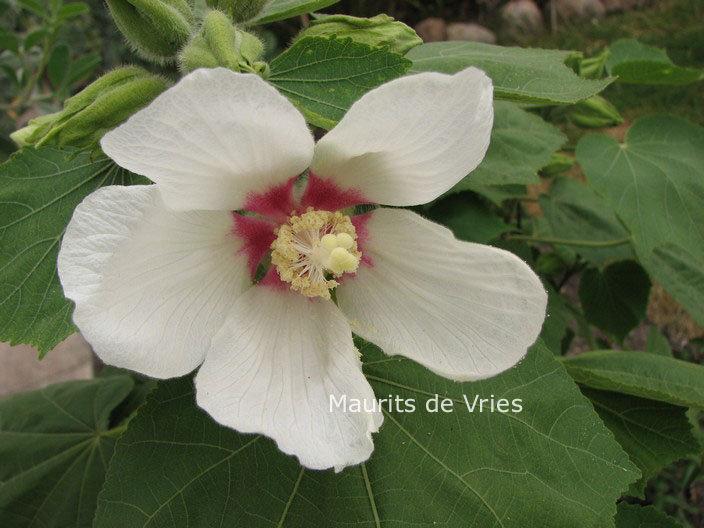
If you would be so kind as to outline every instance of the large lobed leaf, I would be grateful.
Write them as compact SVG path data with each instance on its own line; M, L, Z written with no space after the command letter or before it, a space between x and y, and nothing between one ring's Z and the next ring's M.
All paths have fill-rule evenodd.
M598 134L586 136L578 143L576 155L590 183L611 205L616 213L633 235L633 244L639 259L648 272L700 323L704 324L703 277L701 265L704 261L704 136L704 128L672 116L653 116L636 119L622 144L611 137Z
M432 220L448 227L458 239L477 243L486 244L512 229L510 225L505 223L480 199L472 193L466 192L452 194L437 201L423 213Z
M496 99L504 99L525 103L556 104L568 104L575 103L598 93L611 83L614 79L588 80L579 77L564 63L574 52L568 51L507 47L471 42L440 42L426 44L413 48L406 56L413 61L412 72L433 71L454 73L470 66L474 66L483 70L493 79Z
M624 502L619 504L616 519L616 528L683 528L681 524L673 518L668 516L653 506L641 506L634 504L629 504Z
M682 85L704 80L704 70L693 68L682 67L674 64L670 59L665 50L644 44L632 39L619 39L609 46L610 54L606 66L610 75L618 76L619 82L635 84Z
M544 222L536 223L539 227L535 235L568 240L575 240L599 242L621 240L629 237L629 232L621 225L614 211L606 201L589 188L575 180L565 177L560 177L553 180L548 194L539 196L539 203L544 216ZM619 246L599 248L589 247L575 247L574 250L588 260L599 266L611 261L632 259L634 255L629 243Z
M565 143L566 137L557 128L535 115L521 109L518 105L504 101L495 101L494 106L494 120L489 147L485 157L477 168L454 187L454 192L486 185L531 184L539 183L538 171L549 162L553 153Z
M628 495L644 498L644 489L649 479L655 476L665 467L671 463L686 457L699 455L702 451L699 443L692 433L692 427L686 414L687 408L651 400L611 392L583 389L583 393L589 398L606 426L613 432L616 439L628 454L631 461L637 465L643 477L629 487Z
M417 412L385 412L385 424L375 438L375 452L368 462L339 473L304 470L292 458L282 455L270 440L223 429L195 406L192 381L187 378L160 383L120 440L99 500L95 528L206 526L289 527L369 527L446 526L517 527L574 526L578 518L580 528L613 526L616 499L639 474L592 408L544 346L537 345L519 366L489 381L460 384L437 377L411 361L386 357L376 347L366 346L364 352L367 375L379 397L415 398ZM512 414L467 412L462 396L522 398L523 412ZM454 412L431 414L423 406L434 393L454 400Z
M56 260L63 234L76 206L90 193L103 185L142 183L149 181L131 174L104 157L93 159L90 154L44 147L40 149L26 148L14 154L0 169L0 270L3 278L0 288L0 341L32 344L44 353L54 347L75 330L71 320L73 304L64 298L56 270Z
M343 116L349 107L367 91L404 74L410 68L411 62L399 55L386 50L355 42L350 39L339 39L320 37L303 37L271 62L271 74L268 81L275 86L296 105L310 123L326 129L332 128Z
M675 244L666 243L655 248L649 254L641 250L638 255L641 262L653 279L663 287L673 298L677 300L700 325L704 325L704 259L694 255L692 251Z
M579 297L586 319L592 324L621 341L645 317L651 283L647 274L637 262L630 260L609 264L603 271L592 268L586 269L581 275L579 287Z
M0 526L32 528L88 528L92 526L98 493L102 485L119 430L109 428L110 413L130 394L133 384L130 376L116 376L109 378L56 384L39 391L11 396L0 402L0 519Z

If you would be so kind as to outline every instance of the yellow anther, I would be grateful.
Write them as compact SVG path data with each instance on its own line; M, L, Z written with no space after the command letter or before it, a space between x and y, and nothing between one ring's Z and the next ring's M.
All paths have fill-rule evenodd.
M336 235L337 246L346 249L346 250L351 248L354 246L355 242L352 236L347 233L343 232Z
M334 274L339 275L346 273L356 272L359 262L359 258L353 255L346 249L341 247L337 247L330 252L329 262L326 267L331 270Z
M321 238L321 246L328 250L332 250L338 247L338 236L332 233L328 233Z
M333 278L339 278L342 274L356 272L362 256L357 247L355 229L350 219L339 212L319 211L309 208L305 214L288 217L287 222L275 230L277 237L272 246L272 264L276 267L281 280L291 283L291 289L310 297L330 298L330 290L339 285Z

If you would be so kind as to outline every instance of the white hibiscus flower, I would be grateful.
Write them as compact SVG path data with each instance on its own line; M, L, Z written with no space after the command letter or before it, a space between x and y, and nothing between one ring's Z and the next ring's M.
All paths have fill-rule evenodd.
M367 203L404 206L426 203L444 193L480 163L488 147L493 117L491 80L482 72L471 67L455 75L425 73L397 79L367 93L353 105L339 124L316 144L299 110L260 77L222 69L200 70L190 74L101 140L102 149L119 165L153 180L155 185L105 187L88 196L76 210L64 236L57 266L66 296L75 302L74 322L104 362L158 378L182 376L201 366L195 380L198 404L218 422L245 433L264 433L308 468L340 468L367 460L373 449L371 434L381 427L382 413L330 411L330 396L374 402L374 394L363 374L351 331L380 346L388 354L410 357L438 374L454 380L475 380L495 375L517 363L540 332L547 300L539 279L524 262L510 253L493 247L458 241L449 230L406 210L380 208L352 218L339 212L352 205ZM272 249L271 266L265 278L253 286L254 272ZM306 189L295 197L294 181L309 168Z

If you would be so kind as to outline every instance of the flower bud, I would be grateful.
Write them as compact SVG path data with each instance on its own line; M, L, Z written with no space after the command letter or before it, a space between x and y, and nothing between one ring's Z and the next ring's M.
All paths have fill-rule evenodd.
M211 10L205 17L200 32L184 49L179 57L181 69L186 73L202 67L211 67L222 66L235 71L246 71L260 74L268 70L268 66L260 61L264 51L263 43L256 36L235 27L225 14L216 10Z
M614 105L599 95L594 95L574 105L570 110L569 115L573 122L581 127L592 128L599 128L617 125L625 121Z
M541 175L548 177L556 175L565 172L574 166L575 162L574 158L565 154L560 152L555 152L552 156L549 162L540 171Z
M74 96L66 100L62 111L33 119L26 127L13 133L11 137L20 146L33 144L38 147L46 144L64 147L68 146L78 148L95 149L103 134L120 124L135 112L150 103L154 98L168 87L168 82L138 67L126 67L111 72L103 76Z
M579 60L578 71L580 76L586 78L592 78L594 79L602 77L605 69L606 63L610 55L610 50L607 48L592 57L585 59L583 58Z
M376 47L387 47L389 51L403 55L414 47L423 43L421 39L412 28L383 13L371 18L361 18L344 15L319 15L318 19L312 21L309 27L302 31L297 38L309 36L335 36L339 38L351 38L356 42Z
M206 4L210 7L225 13L236 23L242 23L251 20L261 13L271 0L206 0Z
M106 0L111 13L118 27L137 52L146 59L157 62L165 62L173 59L181 49L191 39L194 16L189 5L185 0Z

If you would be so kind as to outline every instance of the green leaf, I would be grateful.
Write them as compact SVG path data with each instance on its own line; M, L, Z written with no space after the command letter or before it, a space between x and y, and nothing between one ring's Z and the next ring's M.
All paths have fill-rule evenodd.
M669 242L691 250L697 255L704 256L704 188L704 128L673 116L650 116L637 119L629 130L622 145L610 136L598 134L585 136L579 143L576 150L577 158L593 188L605 197L634 236L635 243L648 253L656 247Z
M647 352L669 357L672 357L672 353L668 339L661 333L657 327L653 326L649 328L645 350Z
M589 322L608 334L614 335L617 339L622 340L645 317L651 283L647 274L638 263L629 260L612 264L608 266L602 271L592 268L585 270L581 276L579 288L579 298L586 318Z
M62 236L75 207L89 194L103 185L145 183L149 181L120 168L107 158L92 159L90 154L45 147L36 150L30 147L17 152L4 164L0 166L0 269L3 279L0 289L0 340L14 344L25 343L32 344L45 354L75 330L71 320L73 304L65 299L56 273L56 260Z
M375 48L347 39L333 39L321 37L304 37L271 62L271 74L268 80L295 104L312 124L327 129L332 128L343 116L349 107L367 91L404 74L412 64L407 59L380 48Z
M701 271L697 272L697 265L704 261L704 137L704 128L672 116L651 116L637 119L628 132L623 144L619 144L613 137L597 134L584 137L577 146L576 155L591 185L609 202L625 225L633 234L633 242L640 261L659 283L658 274L667 276L662 286L671 294L700 322L704 322L704 307L695 303L692 296L702 297ZM668 266L663 272L657 268L662 263Z
M704 408L704 366L672 358L644 352L602 350L588 352L564 358L563 363L571 377L582 385L597 389L611 391L669 403L686 407Z
M665 244L656 248L649 254L638 252L639 259L654 280L664 288L693 318L700 325L704 325L704 260L679 246L672 244Z
M630 236L627 230L622 226L608 202L594 193L589 187L569 178L555 178L547 195L540 195L539 202L545 221L535 225L540 227L534 235L569 240L603 241L621 240ZM626 260L634 257L630 244L604 248L574 247L572 249L594 264L602 266L609 261Z
M101 370L98 376L102 378L126 376L130 377L134 383L133 388L127 398L121 402L119 406L115 408L111 415L111 423L117 424L129 421L146 401L147 396L156 388L157 382L156 380L129 370L111 366L104 366Z
M511 199L520 199L529 197L527 189L525 185L516 184L504 185L478 185L466 184L467 189L481 195L495 205L500 206L505 201Z
M32 12L40 17L44 19L48 19L49 15L44 6L40 0L17 0L17 4Z
M432 207L427 211L426 215L430 219L446 226L451 229L456 237L461 240L485 244L498 237L502 234L511 230L511 226L506 224L472 193L458 193L446 197L434 203Z
M653 506L640 506L635 504L619 503L616 518L616 528L682 528L681 524L673 518L663 513Z
M19 39L13 34L9 32L4 29L0 28L0 51L5 50L9 50L16 54L19 49Z
M617 76L619 82L635 84L668 85L682 85L704 80L704 70L677 66L670 59L665 50L655 47L646 45L633 39L619 39L610 46L610 55L605 67L610 75Z
M47 67L48 74L54 88L57 89L62 86L68 75L71 66L70 49L68 45L62 43L59 44L52 50Z
M14 68L7 64L0 63L0 67L12 84L16 86L20 86L20 81Z
M179 527L188 520L193 526L316 527L440 526L493 526L529 528L572 525L579 518L581 528L612 527L616 498L639 474L575 385L541 344L517 367L489 381L462 384L437 377L411 361L386 357L373 346L364 347L367 374L379 397L397 396L416 400L416 412L386 412L383 430L374 437L375 451L368 462L339 473L303 470L294 459L281 454L270 440L221 428L195 406L192 381L188 378L160 383L119 441L98 506L95 528ZM462 395L469 397L522 399L522 413L467 412ZM425 400L436 394L453 399L453 413L427 413Z
M439 42L421 45L411 50L406 56L413 61L412 72L435 71L447 73L455 73L470 66L474 66L485 71L493 81L495 97L523 103L558 104L571 104L599 93L615 79L589 80L578 77L564 62L575 53L568 51L507 47L471 42Z
M101 488L119 429L109 429L110 414L127 396L134 384L127 375L104 379L60 383L38 391L11 396L0 402L0 458L3 462L0 466L0 525L33 528L91 527L95 511L98 492Z
M640 470L643 476L639 481L631 485L627 494L644 499L644 490L648 480L656 475L665 467L671 463L691 455L698 455L700 451L699 443L693 435L691 425L686 415L686 408L665 403L616 393L584 389L583 393L589 398L606 426L612 431L616 439L626 452L631 460Z
M562 340L567 330L570 318L568 309L565 303L564 297L559 293L549 284L544 284L546 290L548 294L548 298L546 318L544 322L540 337L548 348L556 355L562 354Z
M494 105L494 121L489 148L484 159L476 169L456 185L453 190L458 191L486 185L531 184L539 183L538 171L549 162L553 154L566 141L566 137L555 127L537 116L523 110L513 103L497 100Z
M71 2L64 5L59 9L57 17L58 21L64 21L84 14L88 14L90 11L89 5L83 2Z
M40 28L28 34L25 38L23 44L23 50L28 51L33 47L41 44L48 35L49 34L48 30L44 28Z
M264 10L261 14L251 22L255 24L264 24L297 16L303 14L311 12L333 5L341 0L273 0Z
M93 73L95 69L102 61L100 54L96 53L89 53L80 56L71 64L67 86L72 86L80 80L89 76Z

